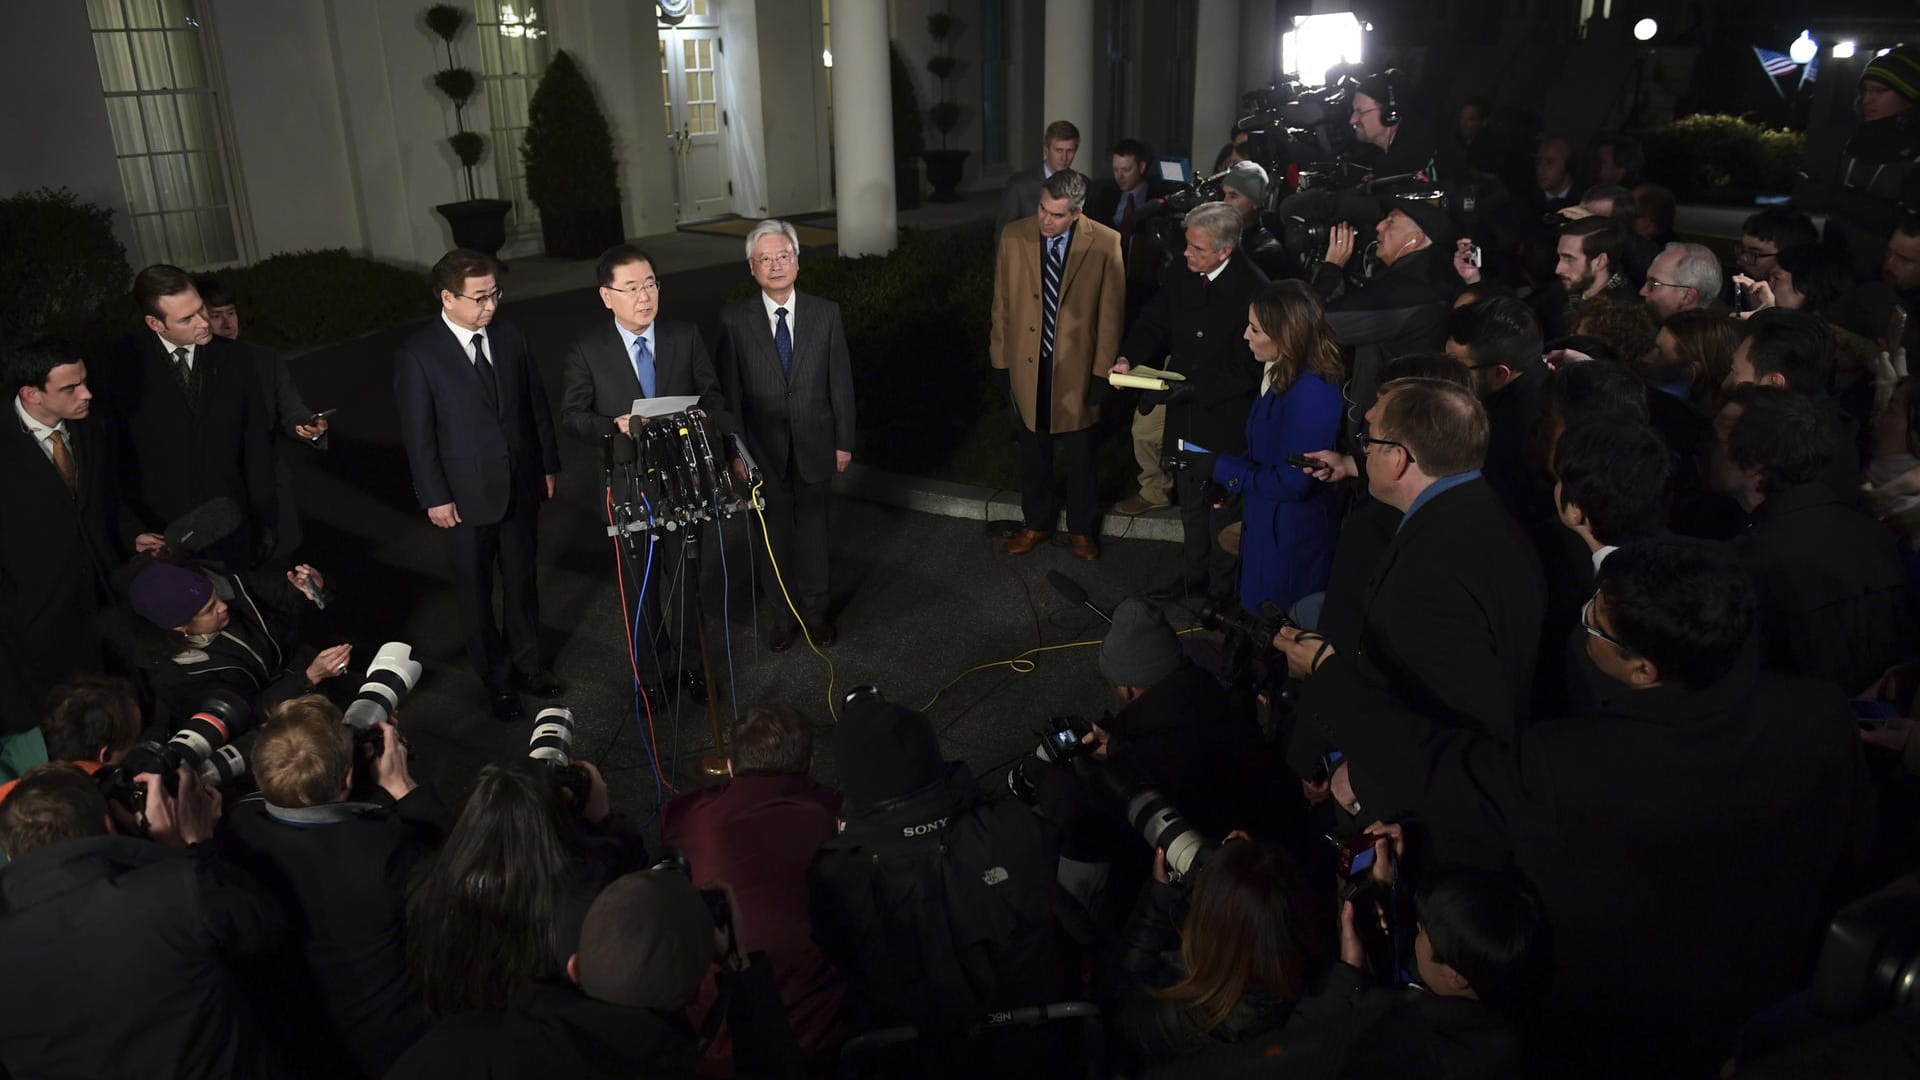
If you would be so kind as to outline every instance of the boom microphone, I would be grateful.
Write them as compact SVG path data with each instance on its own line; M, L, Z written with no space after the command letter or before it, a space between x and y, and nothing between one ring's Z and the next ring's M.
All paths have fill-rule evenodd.
M1109 612L1092 603L1087 592L1077 582L1058 571L1049 570L1046 575L1046 579L1051 587L1063 598L1074 604L1084 606L1110 624L1112 620Z

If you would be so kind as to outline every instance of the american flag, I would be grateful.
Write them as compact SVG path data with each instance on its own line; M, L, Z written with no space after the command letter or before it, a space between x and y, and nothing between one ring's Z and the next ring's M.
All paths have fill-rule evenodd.
M1753 52L1764 70L1770 78L1777 78L1782 75L1794 72L1801 66L1786 54L1763 49L1755 46Z

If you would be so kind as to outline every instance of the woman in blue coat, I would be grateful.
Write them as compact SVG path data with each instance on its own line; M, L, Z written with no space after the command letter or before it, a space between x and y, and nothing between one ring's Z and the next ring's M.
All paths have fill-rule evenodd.
M1255 361L1264 365L1262 392L1247 418L1247 453L1217 457L1213 467L1213 480L1244 497L1239 602L1252 613L1266 600L1285 610L1301 597L1324 589L1329 573L1337 522L1334 487L1316 482L1311 473L1288 464L1286 458L1334 446L1344 408L1339 387L1344 379L1341 346L1326 322L1320 297L1302 281L1286 280L1268 285L1252 300L1245 336Z

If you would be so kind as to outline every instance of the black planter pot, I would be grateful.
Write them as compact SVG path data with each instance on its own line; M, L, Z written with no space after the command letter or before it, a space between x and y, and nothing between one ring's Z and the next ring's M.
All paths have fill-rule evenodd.
M929 200L935 202L956 202L962 199L957 190L962 178L965 160L970 152L965 150L927 150L922 155L926 163L928 181L933 190Z
M505 220L513 205L510 201L497 199L472 199L459 202L438 205L434 209L449 222L455 246L495 255L506 241Z
M896 162L895 176L896 196L896 210L908 210L918 208L921 204L921 191L918 165L911 161Z
M597 258L603 251L625 240L621 210L617 207L605 210L589 210L550 214L543 211L541 216L544 251L549 256L572 259Z

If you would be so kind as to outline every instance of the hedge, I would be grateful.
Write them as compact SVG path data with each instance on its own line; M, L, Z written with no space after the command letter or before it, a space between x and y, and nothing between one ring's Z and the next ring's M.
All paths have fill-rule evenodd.
M132 274L124 248L114 234L110 209L81 201L70 190L45 188L0 199L0 249L8 253L0 262L0 338L23 337L38 333L56 333L81 341L99 340L125 321L130 308L129 287Z
M234 292L247 340L275 348L308 348L340 341L432 313L438 309L422 274L351 254L341 248L276 255L248 267L219 270L217 277Z
M1748 203L1757 195L1790 193L1804 153L1804 136L1797 132L1768 129L1737 117L1712 113L1684 117L1646 134L1645 143L1650 178L1672 189L1681 201L1733 203Z

